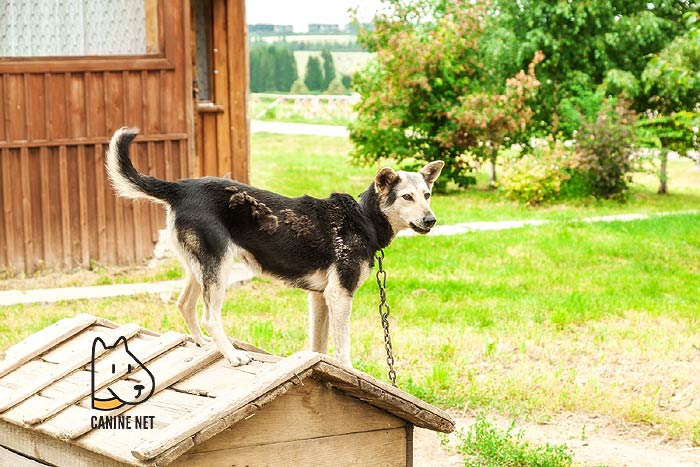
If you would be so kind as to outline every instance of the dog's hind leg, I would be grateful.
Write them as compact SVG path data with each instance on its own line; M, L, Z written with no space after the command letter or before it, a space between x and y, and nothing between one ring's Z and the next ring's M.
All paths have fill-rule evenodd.
M322 293L314 292L309 292L308 296L309 302L309 337L311 350L315 352L328 353L329 314L329 311L326 302Z
M226 290L221 274L218 281L214 282L205 283L203 287L203 292L205 311L203 322L204 327L216 344L218 349L233 366L243 365L249 363L252 359L248 353L234 348L231 342L226 335L223 326L221 312Z
M177 304L179 310L195 342L200 346L206 344L209 339L203 335L197 317L197 312L196 308L197 302L202 290L200 285L192 274L188 269L185 281L185 285L178 299Z

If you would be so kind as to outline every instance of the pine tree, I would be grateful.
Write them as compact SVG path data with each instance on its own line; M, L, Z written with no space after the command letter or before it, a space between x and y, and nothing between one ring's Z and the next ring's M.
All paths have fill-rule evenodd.
M275 45L276 52L275 71L275 90L282 92L289 92L292 85L297 79L298 77L297 69L293 51L292 52L286 43Z
M310 56L307 62L306 69L306 73L304 81L307 87L311 91L321 91L323 86L323 73L321 67L321 63L318 57Z
M331 82L336 78L336 72L333 57L329 49L328 48L324 48L321 55L323 62L323 84L322 89L326 90Z

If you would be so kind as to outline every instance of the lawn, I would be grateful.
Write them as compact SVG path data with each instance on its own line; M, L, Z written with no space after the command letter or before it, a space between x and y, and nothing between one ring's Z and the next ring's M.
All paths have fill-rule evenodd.
M700 215L689 213L629 222L587 223L570 220L595 215L630 212L680 211L700 208L700 171L683 161L672 161L669 196L655 196L653 179L634 186L629 204L610 202L555 204L537 208L522 207L485 188L485 180L474 190L435 196L433 204L439 222L534 218L559 221L544 226L443 237L432 236L399 238L387 249L388 294L399 387L446 408L488 410L544 421L561 411L595 414L646 427L648 432L700 444L700 350L700 285ZM253 137L253 183L291 195L325 196L333 190L358 194L367 187L377 167L359 168L347 164L348 142L337 138L297 137L258 134ZM306 298L303 292L286 288L270 280L258 279L228 293L223 312L228 334L286 356L306 346ZM171 297L145 296L0 308L0 345L1 349L60 318L84 311L122 322L134 321L157 330L186 330ZM386 380L376 283L369 279L356 294L352 326L352 347L354 366ZM170 262L149 275L170 278L178 275ZM42 277L23 281L28 288L41 283ZM150 274L139 272L141 281Z

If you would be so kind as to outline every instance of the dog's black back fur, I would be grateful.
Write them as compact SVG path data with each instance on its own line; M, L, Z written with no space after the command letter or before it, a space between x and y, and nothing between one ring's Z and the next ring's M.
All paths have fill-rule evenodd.
M129 145L137 133L127 130L117 142L118 170L127 181L145 194L164 201L171 207L179 242L201 265L205 282L220 271L219 264L223 261L231 242L249 253L265 272L278 277L297 287L316 291L313 285L300 278L335 265L342 286L352 294L357 287L361 272L360 263L372 263L375 252L389 244L393 236L393 231L386 217L381 211L378 197L373 183L361 196L359 203L347 194L336 193L325 199L319 199L308 196L290 198L228 179L208 177L170 182L143 175L136 171L129 159ZM265 205L267 216L274 216L273 228L265 227L252 203ZM251 202L232 202L232 193L244 193Z

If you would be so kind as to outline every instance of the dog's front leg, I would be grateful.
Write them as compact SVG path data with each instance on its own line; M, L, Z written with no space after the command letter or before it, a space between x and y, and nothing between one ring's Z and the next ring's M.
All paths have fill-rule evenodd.
M323 294L329 309L330 321L333 333L336 358L342 362L346 366L352 367L350 355L350 320L352 305L352 295L339 285L333 284L329 284Z
M213 284L205 284L203 290L205 313L202 324L214 341L218 349L233 366L237 366L247 364L252 360L250 356L247 352L234 348L231 342L225 334L221 317L221 310L225 295L225 288L222 283L215 283Z
M309 338L311 350L315 352L328 353L329 316L329 311L326 302L322 293L314 292L309 292L308 296L309 304Z

